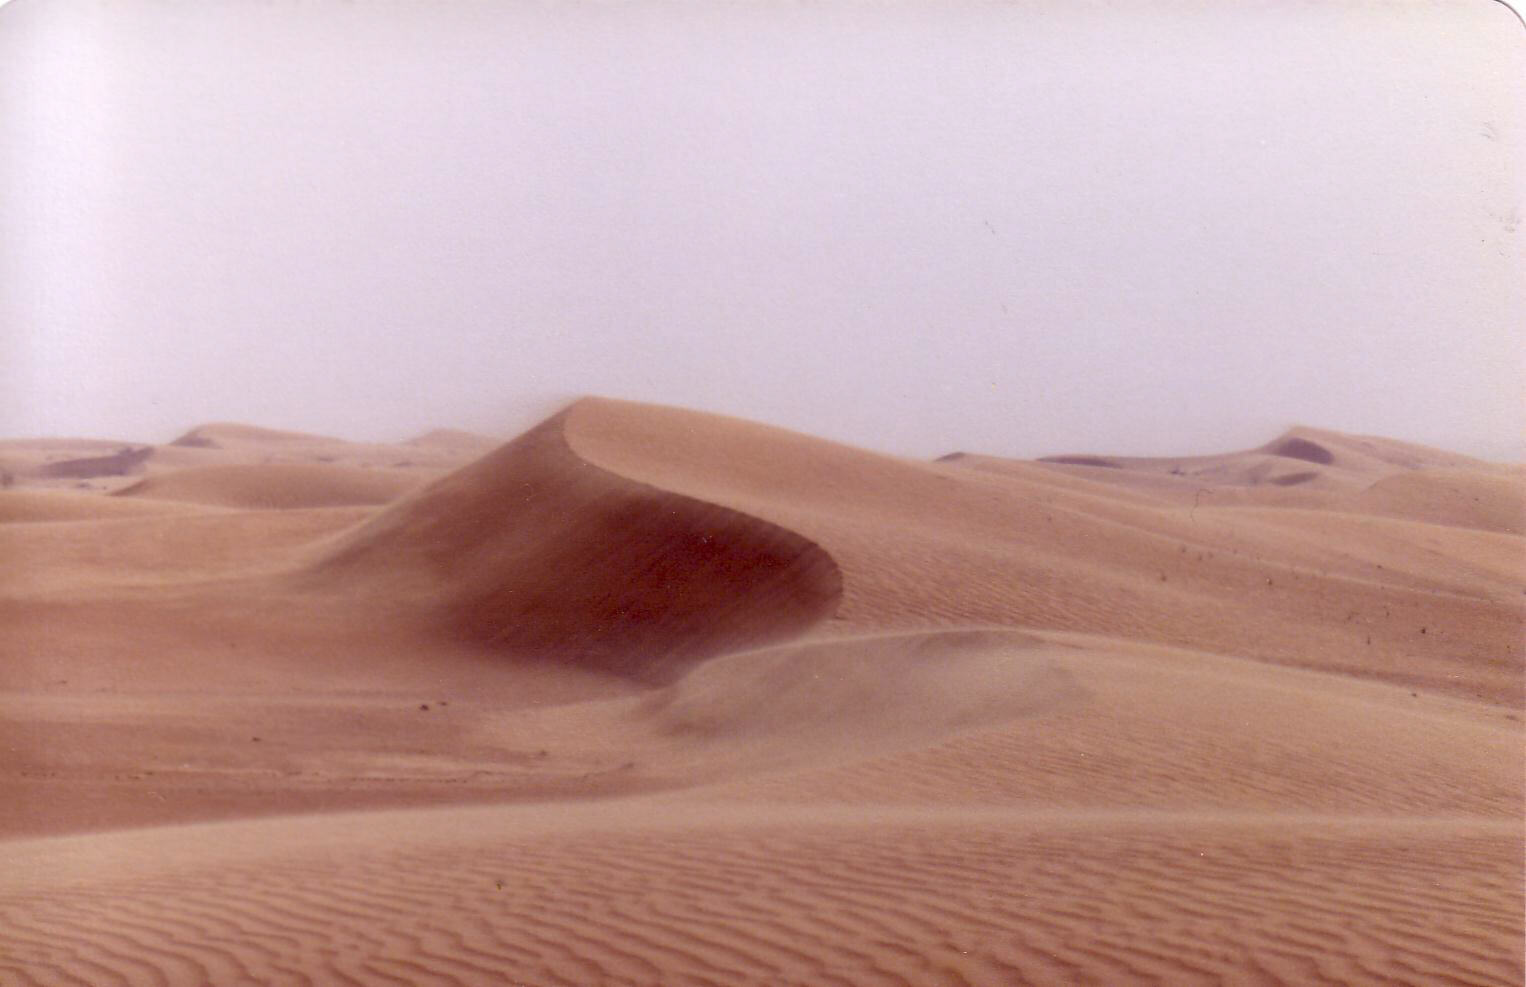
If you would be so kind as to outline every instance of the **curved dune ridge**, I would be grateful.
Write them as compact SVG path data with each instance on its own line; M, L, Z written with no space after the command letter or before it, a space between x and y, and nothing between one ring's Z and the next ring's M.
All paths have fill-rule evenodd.
M318 464L243 464L186 469L152 476L114 492L113 496L255 510L377 505L391 502L421 483L419 473Z
M720 415L585 398L505 445L445 430L391 446L213 425L155 453L143 482L115 497L35 486L0 492L1 522L0 537L0 808L0 984L923 985L1209 983L1519 984L1523 981L1526 626L1526 547L1518 523L1526 473L1404 443L1298 427L1255 451L1171 459L1087 456L1032 463L964 453L928 464ZM34 459L96 450L45 444L20 451Z
M596 668L643 680L668 680L693 661L795 635L835 612L843 578L831 556L803 536L743 513L638 482L598 467L573 452L565 439L565 413L546 422L474 464L432 484L343 537L310 571L309 577L331 588L365 587L365 593L399 593L414 603L428 599L440 628L513 653Z

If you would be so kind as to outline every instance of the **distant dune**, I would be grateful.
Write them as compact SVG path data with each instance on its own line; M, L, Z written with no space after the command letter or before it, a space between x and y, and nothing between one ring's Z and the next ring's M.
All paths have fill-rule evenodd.
M1526 553L1526 471L1406 443L1299 427L1253 450L1165 459L1083 452L1027 462L968 452L920 463L714 414L585 398L508 443L444 429L388 445L213 423L155 448L76 440L0 442L12 483L0 499L0 907L0 983L894 984L1522 982ZM145 447L144 474L78 490L43 466Z
M286 443L331 443L341 441L322 436L299 432L272 429L243 424L218 422L197 426L173 440L169 445L196 448L220 448L231 445Z
M68 459L45 463L39 470L44 477L81 479L106 476L122 476L141 472L143 464L153 453L152 447L122 449L109 455Z
M1118 456L1066 455L1042 457L1039 462L1059 465L1113 468L1137 474L1165 474L1186 482L1204 480L1235 486L1253 486L1264 483L1290 485L1285 478L1291 476L1331 481L1330 486L1346 486L1403 469L1442 468L1499 472L1501 466L1463 456L1387 439L1356 436L1302 427L1293 429L1258 449L1245 452L1203 456L1143 458Z
M409 440L407 444L425 447L437 447L476 450L485 452L501 444L501 440L458 429L442 429L432 429Z
M116 491L113 496L170 501L252 510L386 504L421 483L420 475L404 471L312 464L273 464L212 466L157 475Z
M1094 481L1111 483L1174 502L1192 501L1195 506L1260 506L1314 509L1383 516L1518 535L1526 531L1526 488L1520 469L1402 442L1302 428L1296 429L1254 452L1172 459L1071 455L1046 457L1038 461L1054 467L1102 467L1117 471L1109 476L1087 469L1072 471ZM961 457L961 464L997 473L1028 469L1024 463L987 457Z

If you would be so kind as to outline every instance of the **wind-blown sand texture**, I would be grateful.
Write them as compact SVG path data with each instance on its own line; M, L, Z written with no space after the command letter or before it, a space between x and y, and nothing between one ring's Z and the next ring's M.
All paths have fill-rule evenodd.
M931 463L885 456L743 421L662 407L587 398L506 444L445 430L390 447L232 425L203 425L164 447L76 440L0 442L0 560L0 984L592 984L1521 983L1526 482L1520 469L1386 440L1299 428L1252 452L1167 460L1077 454L1034 463L959 453ZM146 447L140 475L63 480L47 464L109 455Z

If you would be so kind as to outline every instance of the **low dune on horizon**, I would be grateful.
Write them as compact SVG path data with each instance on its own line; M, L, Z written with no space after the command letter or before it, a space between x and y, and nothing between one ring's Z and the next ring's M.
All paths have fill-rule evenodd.
M1254 450L1168 459L1073 453L1032 461L962 451L928 462L876 453L761 424L670 407L587 397L509 441L443 428L391 445L225 423L200 426L163 445L67 438L0 441L0 985L206 984L863 985L1440 983L1518 985L1524 981L1523 814L1526 810L1526 470L1399 441L1298 427Z

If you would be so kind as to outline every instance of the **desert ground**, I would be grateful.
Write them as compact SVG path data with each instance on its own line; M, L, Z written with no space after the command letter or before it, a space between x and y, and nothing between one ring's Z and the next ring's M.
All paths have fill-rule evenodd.
M1526 471L1398 441L1299 427L1245 452L1153 459L1078 452L1033 462L953 450L937 462L898 458L719 415L586 398L516 438L438 430L398 444L368 444L236 424L204 424L161 446L110 438L0 440L0 983L9 985L390 984L1521 984L1523 980L1523 628L1526 618Z

